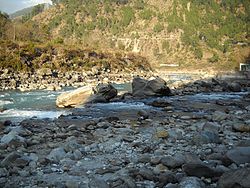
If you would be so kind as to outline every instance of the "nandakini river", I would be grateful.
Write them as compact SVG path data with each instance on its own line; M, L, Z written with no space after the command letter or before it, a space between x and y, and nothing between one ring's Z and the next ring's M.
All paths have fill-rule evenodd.
M66 115L71 113L71 109L62 109L56 107L56 100L57 96L66 91L74 90L76 88L65 88L60 91L53 91L41 90L25 92L21 92L17 90L7 91L0 92L0 109L2 109L2 112L0 112L0 121L10 120L14 122L19 122L25 119L30 118L34 118L43 119L47 118L52 119L57 118L62 115ZM105 115L105 110L116 110L114 109L121 110L137 109L154 108L146 104L150 101L154 99L151 98L143 100L135 101L134 100L123 102L100 103L92 105L92 112L99 111L103 111L102 115L106 116ZM165 97L171 100L178 100L182 98L193 101L205 101L203 102L214 100L226 100L230 99L235 100L239 100L245 94L244 92L234 93L202 93L193 95L181 96ZM119 91L131 91L131 84L114 84L114 87ZM85 110L83 106L81 110ZM95 114L90 115L91 116Z

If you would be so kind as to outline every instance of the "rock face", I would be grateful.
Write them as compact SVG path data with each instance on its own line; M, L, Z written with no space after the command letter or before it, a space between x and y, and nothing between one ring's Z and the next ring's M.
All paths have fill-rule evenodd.
M109 100L117 96L117 90L110 84L100 84L94 89L88 86L84 87L82 87L73 91L64 93L57 97L56 104L58 107L75 107L84 104L88 103L101 102L109 102Z
M57 106L62 108L65 107L75 107L79 105L83 104L89 101L90 97L92 94L93 93L92 88L87 86L88 87L82 87L77 89L73 91L67 92L62 94L57 97L56 104Z
M166 82L162 79L158 77L152 80L146 80L139 77L137 77L133 79L132 84L132 92L133 96L137 97L141 97L156 96L167 96L171 95L171 91L169 87L167 87Z
M234 171L227 172L222 175L218 183L218 187L221 188L229 188L240 187L245 188L250 187L250 169L244 168L242 169L241 169Z

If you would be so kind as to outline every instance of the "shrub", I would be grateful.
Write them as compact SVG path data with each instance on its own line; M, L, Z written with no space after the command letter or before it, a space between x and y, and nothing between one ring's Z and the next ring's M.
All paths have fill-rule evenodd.
M198 59L202 59L203 55L202 49L198 47L193 49L195 57Z
M158 33L162 31L164 28L164 26L162 24L158 23L154 26L154 29L153 27L154 32Z
M129 25L130 23L134 18L134 11L131 7L127 6L125 7L123 7L122 10L122 16L121 25L125 27Z
M170 45L168 41L164 40L162 43L162 49L164 50L168 50L170 47Z
M211 63L215 63L219 61L219 57L217 53L214 53L212 57L207 60Z
M151 20L152 16L153 18L154 12L152 10L148 9L145 10L143 10L142 13L141 11L139 16L143 19L146 20Z

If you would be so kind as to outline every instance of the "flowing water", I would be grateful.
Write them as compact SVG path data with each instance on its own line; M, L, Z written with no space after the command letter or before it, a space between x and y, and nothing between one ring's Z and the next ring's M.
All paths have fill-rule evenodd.
M25 92L21 92L16 90L0 92L0 110L3 112L0 112L0 121L10 120L13 121L20 121L26 118L32 118L30 117L39 118L52 118L50 119L56 118L63 114L66 115L70 113L70 109L61 109L56 107L56 100L57 96L66 91L74 90L76 88L65 88L64 90L58 91L50 91L42 90ZM130 84L114 84L118 91L131 91ZM112 104L117 107L122 105L118 103ZM109 104L107 107L108 108Z
M46 118L56 118L63 114L66 115L72 112L70 109L61 109L57 108L55 102L58 95L66 91L72 90L75 88L67 88L60 91L47 91L43 90L35 91L24 92L16 91L10 91L0 92L0 110L3 110L0 113L0 121L10 120L15 122L16 121L20 121L26 118L37 118L41 119ZM142 101L118 102L107 103L103 104L95 104L91 106L93 112L103 111L112 109L121 110L138 109L153 108L147 105L146 105L148 101L153 99L149 99ZM226 99L235 100L239 100L245 93L239 92L241 93L210 93L202 94L204 93L194 95L184 96L180 97L176 96L169 98L172 100L178 100L181 98L186 100L197 101L205 101L203 102L214 100L228 100ZM131 91L131 84L115 84L114 86L120 91Z

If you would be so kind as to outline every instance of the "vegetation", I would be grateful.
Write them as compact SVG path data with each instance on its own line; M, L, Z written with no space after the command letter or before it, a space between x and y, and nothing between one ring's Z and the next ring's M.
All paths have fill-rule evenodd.
M142 0L95 0L91 1L79 0L52 0L54 7L48 12L46 16L34 17L36 15L41 13L44 9L44 5L38 5L33 8L31 12L23 16L22 20L10 20L7 14L0 13L0 39L11 40L15 43L21 43L25 41L28 43L49 44L53 46L69 43L77 46L95 48L109 48L129 51L133 49L134 40L142 38L149 39L144 44L148 46L143 53L157 62L163 61L162 57L171 58L175 61L184 61L189 59L194 62L199 62L203 61L216 64L235 53L235 49L244 47L249 48L250 8L250 0L223 0L219 1L213 0L209 1L197 0L190 1L186 0L168 1L164 4ZM123 42L117 38L122 38L131 39L130 42ZM212 51L213 55L210 59L206 53L211 54ZM158 41L150 41L151 37ZM23 65L18 68L26 67ZM19 59L12 57L17 61Z

